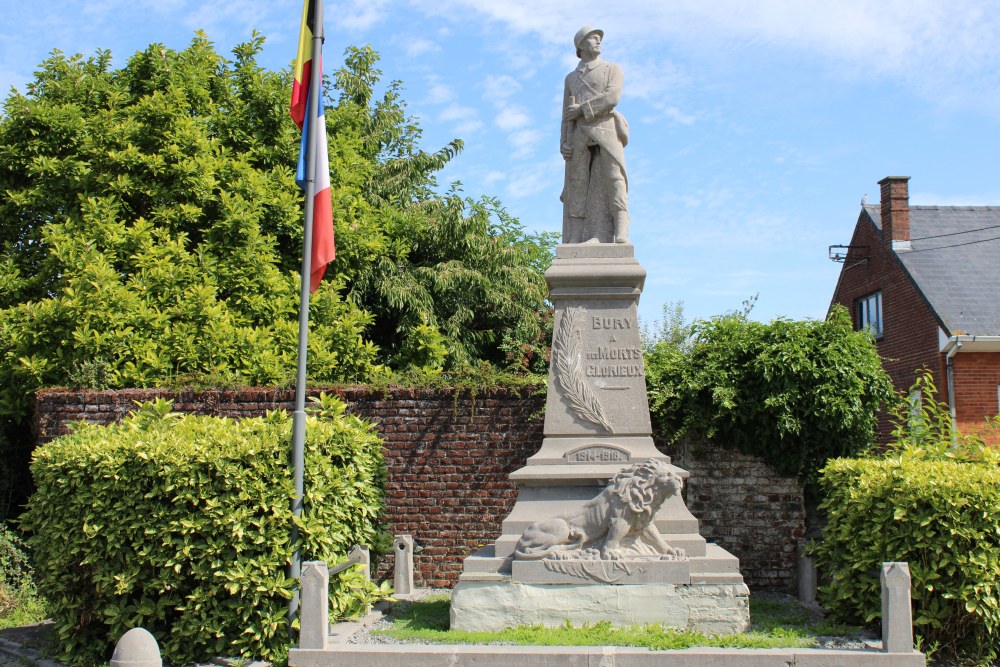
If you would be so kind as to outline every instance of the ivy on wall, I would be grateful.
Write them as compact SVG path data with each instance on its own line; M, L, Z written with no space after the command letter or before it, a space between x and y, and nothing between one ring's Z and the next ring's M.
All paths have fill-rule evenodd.
M890 379L882 367L874 342L866 331L853 331L847 311L837 306L825 321L776 319L766 324L750 320L747 312L730 314L695 323L682 340L660 340L647 351L646 362L651 412L656 430L672 443L690 431L705 436L717 444L760 457L782 474L794 475L813 488L820 468L831 458L854 454L868 447L875 439L878 408L895 400Z

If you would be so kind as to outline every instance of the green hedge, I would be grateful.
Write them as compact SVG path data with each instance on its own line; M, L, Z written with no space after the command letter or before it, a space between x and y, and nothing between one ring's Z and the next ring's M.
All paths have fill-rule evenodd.
M146 404L120 423L106 427L80 423L69 434L37 449L31 468L37 488L22 519L34 551L41 590L52 603L62 658L76 665L102 664L122 633L135 626L145 627L158 638L165 661L180 664L221 655L279 659L287 652L288 632L285 615L292 584L285 574L289 562L292 484L289 463L291 421L283 411L245 420L171 414L169 401ZM301 528L304 558L341 562L352 543L373 545L379 540L385 473L380 441L369 424L345 413L341 401L322 396L318 414L307 419L306 492ZM331 583L332 612L341 615L385 592L370 585L358 590L358 573Z
M830 519L816 552L818 564L830 583L820 588L821 601L837 621L872 622L881 615L879 572L883 561L908 561L912 578L914 625L925 649L937 647L944 653L983 663L995 656L1000 639L1000 471L995 464L920 459L901 456L884 460L864 459L836 459L824 468L821 481L827 495L821 507Z

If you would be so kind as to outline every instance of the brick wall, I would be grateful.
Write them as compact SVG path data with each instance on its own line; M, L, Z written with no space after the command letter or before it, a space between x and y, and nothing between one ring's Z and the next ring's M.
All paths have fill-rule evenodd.
M797 543L805 537L805 511L802 486L793 478L783 477L757 458L690 438L673 450L667 450L673 463L691 472L685 491L687 506L701 522L701 533L710 542L716 543L739 557L743 575L748 585L756 589L790 591L796 588Z
M415 557L416 585L442 587L454 584L465 556L499 536L501 522L512 508L517 489L506 478L541 446L544 397L501 390L477 397L447 391L396 389L384 393L363 388L327 388L347 401L349 411L375 422L384 441L388 468L387 519L394 534L411 534L422 549ZM760 460L702 445L671 453L678 465L689 466L693 475L686 491L693 514L703 521L703 534L739 556L746 583L757 589L792 589L795 575L795 548L804 531L801 488L794 481L779 477ZM172 392L165 390L83 391L43 390L35 398L36 430L40 443L65 433L67 422L79 420L109 423L129 412L137 402L158 397L172 397L175 411L236 417L253 416L278 407L292 411L294 396L292 390L250 389Z
M947 400L946 377L938 341L938 322L925 298L916 288L891 250L883 243L882 234L866 214L862 212L850 243L854 246L862 246L850 250L844 263L833 299L848 308L857 325L856 300L881 289L882 295L883 335L877 342L878 351L897 391L906 391L915 381L917 372L925 367L931 369L942 400ZM888 440L891 430L887 415L880 415L879 437L883 442Z
M981 430L987 418L998 414L1000 407L998 403L998 386L1000 386L1000 353L972 353L960 352L952 358L956 407L956 416L959 428L964 433L973 433ZM1000 444L1000 438L996 432L982 434L986 439L994 444Z

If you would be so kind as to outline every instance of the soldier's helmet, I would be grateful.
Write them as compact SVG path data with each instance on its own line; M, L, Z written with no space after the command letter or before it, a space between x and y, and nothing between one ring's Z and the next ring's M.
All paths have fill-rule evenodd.
M604 34L603 30L589 26L584 26L577 32L574 38L574 44L576 48L576 56L581 58L580 46L585 38L594 33L599 34L603 41Z

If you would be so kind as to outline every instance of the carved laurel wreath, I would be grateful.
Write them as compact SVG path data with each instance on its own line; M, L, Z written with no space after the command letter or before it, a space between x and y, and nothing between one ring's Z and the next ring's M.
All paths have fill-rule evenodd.
M587 382L582 363L583 355L581 349L581 332L578 324L583 312L582 308L566 308L563 313L558 330L553 342L553 350L557 381L572 409L580 418L603 427L608 433L614 433L612 425L592 388Z

